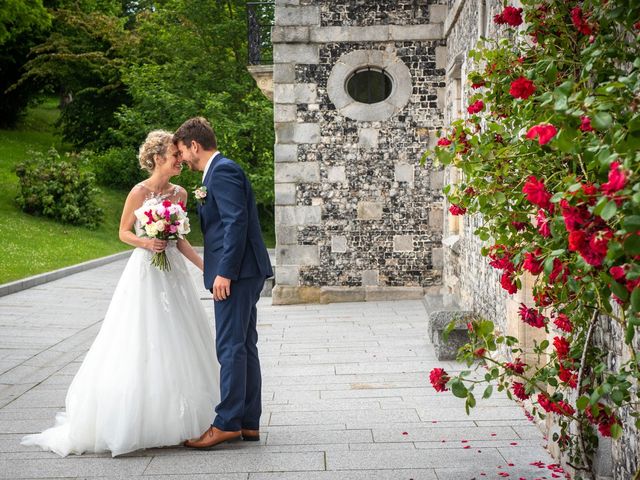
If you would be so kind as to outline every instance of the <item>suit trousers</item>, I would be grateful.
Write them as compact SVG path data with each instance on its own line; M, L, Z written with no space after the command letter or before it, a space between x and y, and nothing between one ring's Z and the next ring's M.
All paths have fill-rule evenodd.
M262 409L261 402L261 375L257 344L258 339L257 326L257 305L265 280L264 276L239 279L231 282L231 294L226 300L214 302L217 357L220 364L220 387L221 399L215 410L216 416L212 425L224 431L237 431L241 429L257 430Z

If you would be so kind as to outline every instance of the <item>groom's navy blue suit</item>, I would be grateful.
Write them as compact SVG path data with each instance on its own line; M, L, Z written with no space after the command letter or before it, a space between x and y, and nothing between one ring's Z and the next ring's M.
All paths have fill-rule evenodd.
M237 431L241 429L258 430L261 411L261 377L257 346L258 337L256 328L257 314L256 305L266 278L273 275L268 253L262 238L254 195L250 183L242 170L236 163L217 152L209 167L203 182L207 189L205 201L198 208L204 239L204 286L211 291L216 275L231 279L231 294L225 301L215 301L216 346L218 359L221 367L220 374L221 401L216 408L216 417L212 425L224 431Z

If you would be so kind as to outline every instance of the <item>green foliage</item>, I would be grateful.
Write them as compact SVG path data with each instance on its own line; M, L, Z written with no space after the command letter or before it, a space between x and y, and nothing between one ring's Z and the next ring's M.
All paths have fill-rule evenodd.
M484 353L503 343L509 347L501 352L515 359L522 354L516 342L494 334L475 321L470 343L460 350L459 359L471 364L480 357L493 368L485 378L522 400L533 396L538 415L554 414L561 431L556 440L576 465L588 469L597 439L594 430L617 439L626 427L620 421L620 412L629 411L637 418L640 414L636 383L640 375L637 352L640 321L640 238L638 234L640 211L640 113L640 23L640 4L626 0L586 1L578 4L552 0L543 3L523 0L526 26L508 31L509 38L482 40L470 56L478 69L468 76L474 86L469 89L470 105L477 102L470 117L455 121L432 152L441 164L458 167L463 173L462 183L450 187L446 193L454 214L479 214L483 222L475 234L488 243L482 252L490 258L490 265L502 272L502 286L512 294L520 288L520 275L534 275L534 306L521 305L520 316L524 322L551 334L532 349L539 361L518 365L501 362ZM625 333L625 344L614 347L630 354L630 360L616 365L607 363L605 353L593 343L593 329L602 321ZM452 386L463 379L459 376L449 380Z
M134 185L147 178L146 172L142 170L138 161L135 150L131 148L123 148L113 147L101 153L93 153L87 152L92 169L95 174L97 182L101 185L128 191Z
M34 30L43 30L49 27L50 21L50 17L41 0L3 0L0 10L0 46L4 47L4 44L24 34Z
M134 40L124 28L124 20L114 15L109 7L106 12L98 10L81 10L77 4L72 4L67 8L61 8L53 11L54 19L50 35L45 42L32 49L31 58L24 67L25 73L14 87L35 86L42 90L55 92L60 96L62 113L59 122L65 139L78 147L104 148L110 145L109 128L116 125L115 112L120 106L129 102L130 98L121 80L121 69L126 62Z
M16 171L20 184L20 192L16 200L22 210L33 215L41 215L74 225L82 225L95 229L101 222L102 211L98 206L95 198L97 191L94 186L95 182L93 174L81 170L79 164L82 160L68 155L63 159L55 149L51 149L46 156L38 153L34 154L34 159L17 165Z

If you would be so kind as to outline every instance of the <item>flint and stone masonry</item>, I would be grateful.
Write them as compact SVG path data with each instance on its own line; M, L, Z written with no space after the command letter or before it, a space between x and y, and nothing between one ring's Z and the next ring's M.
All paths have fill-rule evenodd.
M275 154L276 235L276 285L272 295L275 304L417 298L442 283L442 174L429 163L420 166L420 158L444 122L444 88L446 49L442 33L447 8L443 1L411 1L277 0L275 24L271 35L274 48L273 96L276 137ZM353 100L344 87L353 72L365 66L383 70L392 78L392 93L383 101L371 105Z

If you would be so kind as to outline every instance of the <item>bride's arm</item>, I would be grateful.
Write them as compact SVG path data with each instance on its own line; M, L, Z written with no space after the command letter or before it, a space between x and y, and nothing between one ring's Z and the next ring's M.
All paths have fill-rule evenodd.
M200 256L194 249L191 245L188 240L184 239L178 239L177 244L178 250L191 262L199 269L202 271L204 271L203 260ZM186 207L187 195L186 191L181 188L179 195L180 199Z
M145 193L144 189L136 186L132 189L127 198L122 212L119 230L119 239L123 242L131 246L144 248L156 252L160 252L164 250L166 246L166 241L156 239L139 237L132 232L135 219L134 210L144 203Z

